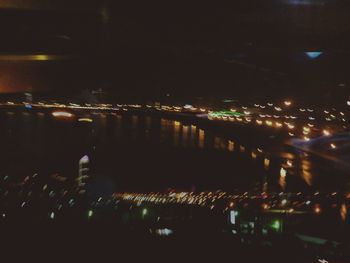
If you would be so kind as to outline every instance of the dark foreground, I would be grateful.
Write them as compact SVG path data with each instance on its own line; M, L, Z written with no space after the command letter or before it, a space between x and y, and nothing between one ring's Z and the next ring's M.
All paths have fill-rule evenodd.
M100 262L105 262L111 259L117 261L125 259L129 262L139 261L146 262L162 262L171 260L185 262L191 261L195 262L206 261L218 262L229 260L233 262L318 262L322 255L310 249L305 249L300 241L292 237L283 235L271 236L264 240L251 238L242 243L240 237L234 237L228 233L211 231L201 228L184 229L169 237L154 236L146 230L112 226L108 224L93 223L95 224L63 225L53 225L49 224L32 226L24 225L17 227L6 227L6 230L2 229L3 251L10 254L13 259L19 257L39 259L43 259L47 262L53 260L77 260L81 261L88 259ZM332 262L347 262L345 261L328 261ZM323 251L326 252L326 246Z

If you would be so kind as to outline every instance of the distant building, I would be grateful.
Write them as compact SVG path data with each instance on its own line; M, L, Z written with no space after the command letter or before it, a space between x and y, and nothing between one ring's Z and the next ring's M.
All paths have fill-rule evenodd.
M86 189L85 190L86 182L86 181L89 177L89 171L90 171L89 167L90 161L88 156L86 155L79 160L79 166L77 182L77 191L82 194L85 193Z

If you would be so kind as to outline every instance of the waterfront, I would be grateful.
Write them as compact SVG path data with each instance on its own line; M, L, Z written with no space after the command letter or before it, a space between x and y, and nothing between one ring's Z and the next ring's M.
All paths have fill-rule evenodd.
M254 191L318 192L346 192L348 188L348 173L328 160L320 162L320 158L285 145L276 139L268 139L269 134L260 133L251 138L249 128L226 127L225 129L196 120L179 120L163 118L157 114L129 113L88 112L80 113L82 118L91 118L92 122L52 118L51 112L23 111L1 111L2 171L3 176L23 178L38 173L48 177L56 173L71 179L77 176L77 163L82 156L86 155L90 156L92 173L101 176L110 178L116 190L125 191L164 191L169 188L190 191L214 191L220 189L231 192L236 191ZM287 171L287 175L281 175L281 167Z

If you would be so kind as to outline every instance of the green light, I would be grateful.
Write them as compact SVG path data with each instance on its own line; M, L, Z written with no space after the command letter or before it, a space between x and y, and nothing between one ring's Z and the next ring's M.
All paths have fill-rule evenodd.
M278 220L277 220L273 222L271 226L271 227L277 231L280 230L281 226L281 222Z
M94 211L90 210L88 212L88 218L91 218L93 216L93 212Z
M225 111L216 111L214 112L209 113L210 116L215 117L231 117L229 116L238 117L245 115L239 112Z

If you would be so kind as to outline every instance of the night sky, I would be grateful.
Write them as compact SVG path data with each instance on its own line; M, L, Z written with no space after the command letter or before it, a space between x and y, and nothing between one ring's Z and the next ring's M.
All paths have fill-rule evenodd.
M295 1L279 0L257 1L253 0L237 1L230 5L194 5L139 3L121 3L114 1L4 1L0 24L4 37L0 47L1 53L49 53L70 55L73 59L63 62L41 62L34 66L18 61L8 69L8 61L0 61L0 65L7 70L6 78L0 78L0 86L4 92L27 89L28 85L35 90L47 89L76 90L103 87L117 96L146 97L159 97L168 93L174 97L199 96L230 96L255 97L268 96L302 96L311 99L315 93L329 95L347 93L347 87L350 83L348 66L350 37L349 1ZM322 55L313 60L306 55L307 51L323 51ZM7 7L21 8L13 10Z

